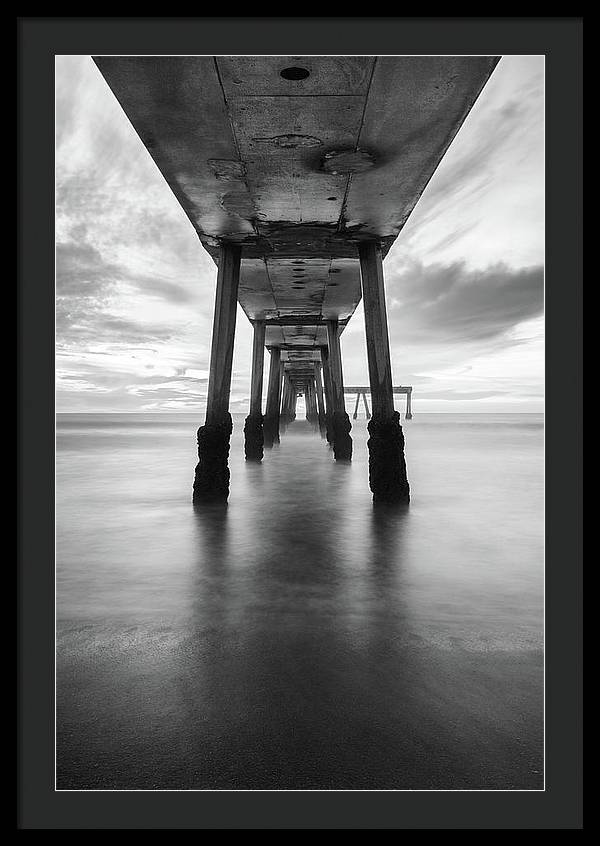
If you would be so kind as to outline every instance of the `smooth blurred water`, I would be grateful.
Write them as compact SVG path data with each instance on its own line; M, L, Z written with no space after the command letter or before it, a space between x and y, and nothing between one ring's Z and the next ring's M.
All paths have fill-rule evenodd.
M231 492L228 507L193 510L191 503L197 417L183 414L125 415L59 415L57 426L57 779L58 788L187 789L540 789L543 782L543 422L540 415L417 415L403 425L412 498L409 509L374 509L369 489L366 420L353 421L354 456L351 464L336 464L326 444L305 422L295 422L259 466L243 461L243 416L236 417L231 449Z

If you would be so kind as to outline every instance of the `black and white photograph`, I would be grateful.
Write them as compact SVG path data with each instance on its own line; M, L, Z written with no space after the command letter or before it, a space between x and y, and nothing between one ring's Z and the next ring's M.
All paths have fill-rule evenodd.
M540 791L544 789L544 69L543 55L102 55L55 56L56 410L56 790L65 791Z
M60 790L542 790L544 777L544 56L293 56L56 56L56 787Z
M17 830L582 829L583 386L582 17L92 17L17 17Z

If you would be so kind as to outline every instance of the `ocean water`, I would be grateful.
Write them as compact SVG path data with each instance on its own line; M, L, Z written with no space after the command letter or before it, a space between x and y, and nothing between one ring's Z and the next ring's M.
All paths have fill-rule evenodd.
M543 783L543 418L532 414L418 414L403 424L412 500L408 509L374 508L369 490L366 420L353 421L354 458L351 464L336 464L325 441L302 420L292 424L259 466L243 461L243 416L235 416L230 458L231 492L228 507L192 509L191 492L196 455L196 414L57 416L57 788L62 789L541 789Z

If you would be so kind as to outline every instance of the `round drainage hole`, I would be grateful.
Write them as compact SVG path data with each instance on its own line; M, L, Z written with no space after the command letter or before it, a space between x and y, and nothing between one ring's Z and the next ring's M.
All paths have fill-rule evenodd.
M310 73L307 69L300 67L289 67L284 69L280 72L280 76L286 80L295 81L300 81L305 79L309 77Z

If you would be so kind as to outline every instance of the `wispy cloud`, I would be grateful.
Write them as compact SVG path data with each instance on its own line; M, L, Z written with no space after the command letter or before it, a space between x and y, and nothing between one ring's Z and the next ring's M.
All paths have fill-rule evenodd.
M543 308L543 269L539 267L515 269L500 264L481 270L468 270L465 261L446 265L435 264L427 266L412 260L401 273L388 275L388 317L392 333L408 341L426 343L477 341L502 335L520 323L540 314Z

